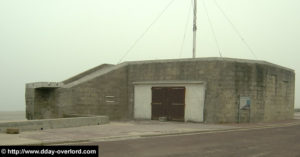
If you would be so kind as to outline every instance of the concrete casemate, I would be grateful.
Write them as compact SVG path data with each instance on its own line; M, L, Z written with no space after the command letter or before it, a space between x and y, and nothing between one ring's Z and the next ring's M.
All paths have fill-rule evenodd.
M26 85L26 115L27 119L36 119L59 118L67 117L74 114L85 115L106 115L113 120L152 119L153 92L152 88L157 87L165 88L165 85L171 85L171 87L181 86L185 91L185 96L181 105L185 105L179 109L185 111L174 111L174 113L184 113L183 117L185 121L189 121L211 123L231 123L254 122L264 122L284 120L293 118L294 110L295 78L295 74L294 70L278 65L264 61L227 58L213 58L177 59L127 62L115 65L104 64L82 73L64 81L56 83L30 83ZM172 106L180 105L169 100L167 101L161 100L163 105L168 112L159 113L163 117L172 115ZM205 84L188 84L193 81L202 82ZM155 84L163 81L164 84ZM170 104L163 104L166 102Z

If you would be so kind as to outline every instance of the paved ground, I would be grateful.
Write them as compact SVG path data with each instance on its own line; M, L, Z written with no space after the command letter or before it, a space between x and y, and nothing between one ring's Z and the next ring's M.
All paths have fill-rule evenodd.
M171 135L178 135L194 133L205 132L210 132L226 130L231 130L253 128L275 127L279 127L289 125L299 124L300 122L299 118L300 114L296 114L295 118L294 120L284 121L273 123L259 123L251 124L253 123L237 124L218 124L218 125L199 123L193 123L171 122L147 121L116 122L112 122L109 124L94 126L89 126L72 128L54 129L39 131L22 132L16 135L12 135L0 133L0 145L13 145L42 144L47 145L52 144L73 143L84 142L107 141L115 141L129 139L133 139L149 137Z
M190 135L170 136L146 138L140 139L117 141L96 142L92 143L86 143L87 145L94 144L99 145L100 156L107 157L130 157L134 156L147 157L196 157L200 156L207 157L278 157L300 157L300 124L297 125L284 127L257 129L252 129L247 131L242 130L206 133Z
M96 141L119 140L128 139L139 138L143 136L150 136L166 134L177 134L189 132L209 131L218 130L231 129L240 128L237 126L233 126L206 124L192 123L170 122L148 121L133 121L129 122L112 122L108 124L101 125L95 126L88 126L72 128L68 128L54 129L39 131L34 131L22 132L18 135L14 135L0 134L0 145L19 144L19 141L24 141L29 140L29 144L42 144L65 143ZM3 139L11 139L8 141Z

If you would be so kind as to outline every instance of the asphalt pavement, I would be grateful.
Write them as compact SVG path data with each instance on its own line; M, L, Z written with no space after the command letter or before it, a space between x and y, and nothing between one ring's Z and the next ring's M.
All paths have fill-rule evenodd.
M300 124L290 126L267 128L241 130L237 130L197 133L184 135L155 137L130 140L96 142L84 143L87 145L99 145L99 156L106 157L130 157L134 156L139 157L300 157Z

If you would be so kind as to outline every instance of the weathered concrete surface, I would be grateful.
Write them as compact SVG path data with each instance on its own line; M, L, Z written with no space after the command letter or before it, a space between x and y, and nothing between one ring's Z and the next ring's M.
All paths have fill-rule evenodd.
M67 84L77 80L84 77L97 71L102 70L105 68L107 68L112 66L114 65L108 64L103 64L101 65L96 67L81 73L68 79L64 81L63 80L63 84Z
M75 77L59 88L55 89L51 88L40 89L32 88L26 88L26 107L28 119L34 119L64 117L64 115L75 114L79 114L106 115L115 120L133 119L134 105L134 82L155 81L181 81L185 80L194 81L203 81L207 83L204 108L204 121L210 123L225 123L238 122L239 104L239 96L251 97L250 115L242 117L243 122L251 122L274 121L292 119L294 111L295 74L293 70L263 61L259 61L224 58L198 58L196 59L160 60L152 61L127 62L113 66L98 69L88 73L86 76Z
M38 140L27 138L21 137L22 135L21 136L22 132L21 134L14 135L16 134L6 134L0 133L0 145L9 145L7 146L14 145L40 145L43 143L39 140Z
M259 61L240 60L228 59L198 59L193 60L177 60L146 62L137 62L129 64L128 79L129 108L133 106L133 87L132 82L136 82L154 80L195 80L204 81L207 83L205 100L204 115L205 122L221 123L228 122L237 122L238 116L238 110L239 96L249 96L251 99L251 105L250 120L245 120L251 122L268 121L272 121L288 119L292 119L293 115L294 101L294 92L295 80L293 71L282 67L265 62ZM133 111L131 108L129 111Z
M223 130L239 128L238 126L229 126L209 124L189 123L168 122L150 121L132 121L128 122L112 122L108 124L99 126L90 126L73 128L53 129L45 131L25 132L20 137L36 140L40 140L44 143L63 143L93 141L99 141L118 140L139 138L162 135L179 134L193 132L211 131L218 130Z
M20 133L20 129L18 128L6 128L6 133L9 134L19 134Z
M75 127L91 125L100 125L109 123L109 120L107 116L96 116L92 117L86 117L68 118L50 119L36 120L20 121L0 122L0 132L5 132L9 128L16 128L20 130L22 133L22 131L39 130L44 130L58 128L62 128Z
M37 82L33 83L28 83L26 84L26 88L58 88L62 86L64 84L61 82Z
M108 124L102 125L84 126L80 127L68 128L61 128L45 130L33 131L29 131L21 132L20 134L12 136L8 134L0 133L0 145L8 145L31 144L49 144L72 143L77 143L91 141L103 141L131 139L136 138L140 138L143 136L162 135L175 134L179 134L191 132L197 132L219 130L224 130L229 129L240 128L237 126L228 126L208 124L190 123L167 122L151 121L131 121L129 122L112 122ZM28 143L25 143L27 139Z
M69 144L102 141L115 141L133 139L139 139L160 136L172 136L192 134L201 134L219 132L226 132L238 130L247 130L251 129L255 130L259 129L270 128L285 127L293 125L300 125L300 120L290 120L288 121L282 121L274 123L260 123L256 124L252 123L236 124L216 124L192 123L170 122L148 121L113 122L109 123L110 124L100 125L86 126L70 128L62 128L45 130L33 131L28 131L22 132L17 135L12 135L0 133L0 145L9 145L32 144L42 144L46 145L53 144Z

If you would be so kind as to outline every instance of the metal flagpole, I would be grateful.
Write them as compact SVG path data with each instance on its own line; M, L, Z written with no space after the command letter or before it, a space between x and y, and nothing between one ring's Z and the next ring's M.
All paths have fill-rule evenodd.
M197 19L197 0L194 0L194 11L193 26L193 58L197 57L196 56L196 38L197 24L196 25Z

